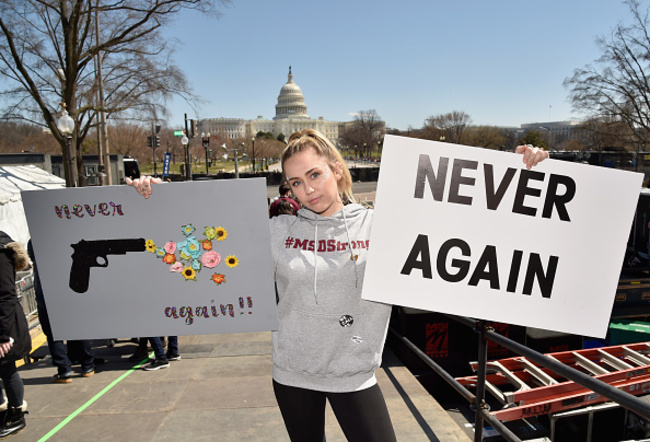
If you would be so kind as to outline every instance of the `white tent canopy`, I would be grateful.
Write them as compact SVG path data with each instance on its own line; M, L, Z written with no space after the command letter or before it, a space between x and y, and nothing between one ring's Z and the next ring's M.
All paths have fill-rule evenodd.
M39 190L65 187L65 180L49 173L33 165L23 166L0 166L0 229L25 246L29 240L30 235L22 203L21 190Z

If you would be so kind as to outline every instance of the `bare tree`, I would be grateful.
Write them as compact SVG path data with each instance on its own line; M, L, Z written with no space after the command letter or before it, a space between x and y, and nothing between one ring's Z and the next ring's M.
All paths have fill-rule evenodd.
M642 11L640 2L636 0L626 1L632 16L632 23L628 25L619 23L608 38L602 37L598 38L597 43L603 53L594 63L575 70L572 77L565 79L564 84L569 89L570 99L575 110L582 111L597 119L615 119L627 125L634 138L633 142L639 150L645 145L650 128L650 59L650 41L648 8Z
M25 152L36 152L52 154L56 154L60 153L60 147L48 131L44 131L42 127L33 124L22 122L0 121L0 152L5 153L11 153L20 151Z
M504 130L500 128L492 126L476 126L468 129L466 139L466 143L471 146L481 147L496 150L500 150L504 149L507 141L507 138Z
M103 111L107 117L134 118L144 114L156 116L165 114L164 101L172 96L180 96L192 103L195 99L180 68L172 64L173 42L161 37L160 30L183 9L192 9L211 14L218 14L217 7L229 0L1 0L0 5L0 75L7 79L9 86L0 92L0 96L7 105L3 108L1 118L27 121L49 128L66 156L66 137L57 129L56 118L60 103L64 103L75 124L72 140L73 149L64 164L73 163L77 166L69 171L69 185L76 185L83 174L82 143L96 125L98 113ZM100 85L106 90L103 108L95 98ZM95 66L98 59L103 67L103 81L98 83Z
M586 149L598 152L599 158L599 164L602 164L602 152L607 149L614 150L626 150L625 146L633 137L629 127L619 119L612 117L608 118L606 117L596 118L595 117L586 120L582 126L582 142Z
M471 123L471 119L469 115L461 111L453 111L449 113L432 116L426 119L423 129L426 138L438 141L445 141L458 144L465 144L464 136L467 129ZM430 136L438 138L429 138Z
M370 156L370 152L377 147L383 138L385 130L385 124L374 110L359 111L355 118L354 122L346 128L343 134L340 138L340 142L349 149L354 150L357 157Z

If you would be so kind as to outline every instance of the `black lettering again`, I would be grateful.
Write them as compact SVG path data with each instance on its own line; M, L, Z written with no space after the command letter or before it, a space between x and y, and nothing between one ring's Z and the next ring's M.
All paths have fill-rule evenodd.
M455 247L459 248L463 256L471 256L471 249L467 243L457 238L453 238L444 242L440 247L437 258L437 270L442 279L448 282L460 282L467 276L470 266L470 262L466 260L452 259L451 266L457 268L458 270L457 274L452 274L447 271L446 265L447 257L451 249Z
M524 281L523 294L526 295L531 295L535 277L538 281L543 298L550 298L551 296L559 258L556 256L550 256L549 258L547 271L544 274L544 269L542 265L540 255L536 253L531 253Z
M481 256L468 283L471 286L477 286L480 280L489 280L491 289L499 290L500 286L499 282L498 265L496 251L496 247L492 245L488 245Z
M432 279L432 273L428 239L428 235L419 234L400 273L408 276L414 268L422 270L422 276L428 279ZM421 256L421 260L417 259Z

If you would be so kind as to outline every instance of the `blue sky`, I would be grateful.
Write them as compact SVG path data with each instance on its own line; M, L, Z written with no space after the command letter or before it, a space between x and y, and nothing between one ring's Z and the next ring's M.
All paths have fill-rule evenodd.
M389 127L403 130L421 127L427 117L456 110L467 112L474 124L508 126L581 117L571 109L563 82L574 70L596 60L600 54L595 38L609 35L618 22L630 22L629 8L618 0L548 0L544 1L512 0L328 0L232 0L220 19L210 19L191 11L183 12L165 34L179 40L174 62L183 68L194 91L205 100L196 113L182 101L174 100L171 104L173 119L169 122L172 127L181 126L184 112L191 118L231 117L253 119L260 115L268 119L273 118L280 88L287 80L288 66L292 66L295 82L301 87L310 117L338 121L350 121L356 111L374 109Z

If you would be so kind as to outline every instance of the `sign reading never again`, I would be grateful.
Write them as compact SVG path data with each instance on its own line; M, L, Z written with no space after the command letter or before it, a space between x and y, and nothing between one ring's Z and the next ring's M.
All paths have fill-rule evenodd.
M379 179L369 254L362 296L366 299L423 309L539 328L595 336L605 335L632 218L643 175L634 173L549 160L530 170L525 169L520 155L477 148L386 135Z
M256 178L237 180L217 180L156 185L153 196L146 200L128 185L23 192L23 199L51 325L56 339L91 339L265 331L275 329L277 324L265 180Z

